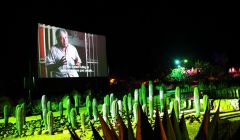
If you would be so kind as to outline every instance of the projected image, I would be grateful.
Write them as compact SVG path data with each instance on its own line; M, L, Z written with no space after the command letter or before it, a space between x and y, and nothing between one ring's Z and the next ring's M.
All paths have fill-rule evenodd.
M63 28L42 24L38 24L38 51L39 55L38 64L39 62L38 72L39 78L57 78L80 77L103 77L108 76L106 57L106 41L105 36L101 35L93 34L71 30Z

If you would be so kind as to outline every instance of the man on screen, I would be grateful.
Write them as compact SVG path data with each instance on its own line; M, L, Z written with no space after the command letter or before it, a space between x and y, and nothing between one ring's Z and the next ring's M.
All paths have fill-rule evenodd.
M46 60L46 64L48 71L50 71L52 77L79 77L79 76L76 69L79 68L80 68L81 60L78 54L77 50L73 45L69 44L68 39L68 34L66 30L60 28L56 30L56 34L57 44L51 47L51 49L50 49Z

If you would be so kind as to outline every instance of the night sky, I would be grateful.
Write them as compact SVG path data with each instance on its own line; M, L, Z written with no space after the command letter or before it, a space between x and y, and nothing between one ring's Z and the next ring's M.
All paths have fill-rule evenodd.
M212 62L216 62L223 58L227 58L226 66L239 65L239 53L237 50L239 47L239 25L237 11L234 4L220 3L210 3L206 4L202 3L148 3L132 4L126 5L126 3L108 3L109 6L99 1L95 3L82 4L74 3L60 3L57 1L45 4L33 3L31 7L23 8L16 8L14 14L7 23L9 28L8 33L9 40L7 44L6 54L10 56L10 61L6 61L3 57L4 63L9 69L4 70L11 72L10 77L20 77L29 75L30 70L37 75L37 62L36 58L37 52L37 22L63 27L68 29L104 35L106 36L107 48L107 55L110 74L122 77L134 76L139 77L154 71L160 71L173 65L173 59L178 58L182 59L187 58L191 63L198 59ZM28 65L29 61L32 65L29 69Z

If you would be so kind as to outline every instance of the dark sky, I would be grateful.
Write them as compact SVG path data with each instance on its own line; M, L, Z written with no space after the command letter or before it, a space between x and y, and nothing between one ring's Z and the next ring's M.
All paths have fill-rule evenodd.
M12 72L11 76L21 77L23 75L28 75L29 69L28 62L30 61L33 65L31 69L37 73L35 70L37 41L36 36L38 22L67 28L68 29L105 35L107 40L107 55L110 74L122 76L140 76L155 70L160 70L172 65L174 58L187 58L190 62L199 59L213 61L217 58L226 56L228 59L228 65L232 64L239 65L239 53L237 50L239 47L239 25L237 12L237 8L234 4L222 3L151 3L129 4L116 2L107 4L100 1L94 3L78 4L81 2L63 2L55 1L53 2L44 4L38 3L31 3L32 7L20 8L14 9L14 14L7 23L9 28L8 33L8 47L6 53L14 61L4 61Z

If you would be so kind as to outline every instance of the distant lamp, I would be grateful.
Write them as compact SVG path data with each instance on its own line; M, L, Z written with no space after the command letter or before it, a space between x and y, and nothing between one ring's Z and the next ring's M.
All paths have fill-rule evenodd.
M114 85L112 84L116 83L116 79L112 78L111 80L110 78L110 85Z
M188 63L188 60L186 59L184 59L184 63Z
M177 58L177 60L175 60L175 64L178 65L180 64L180 62Z

